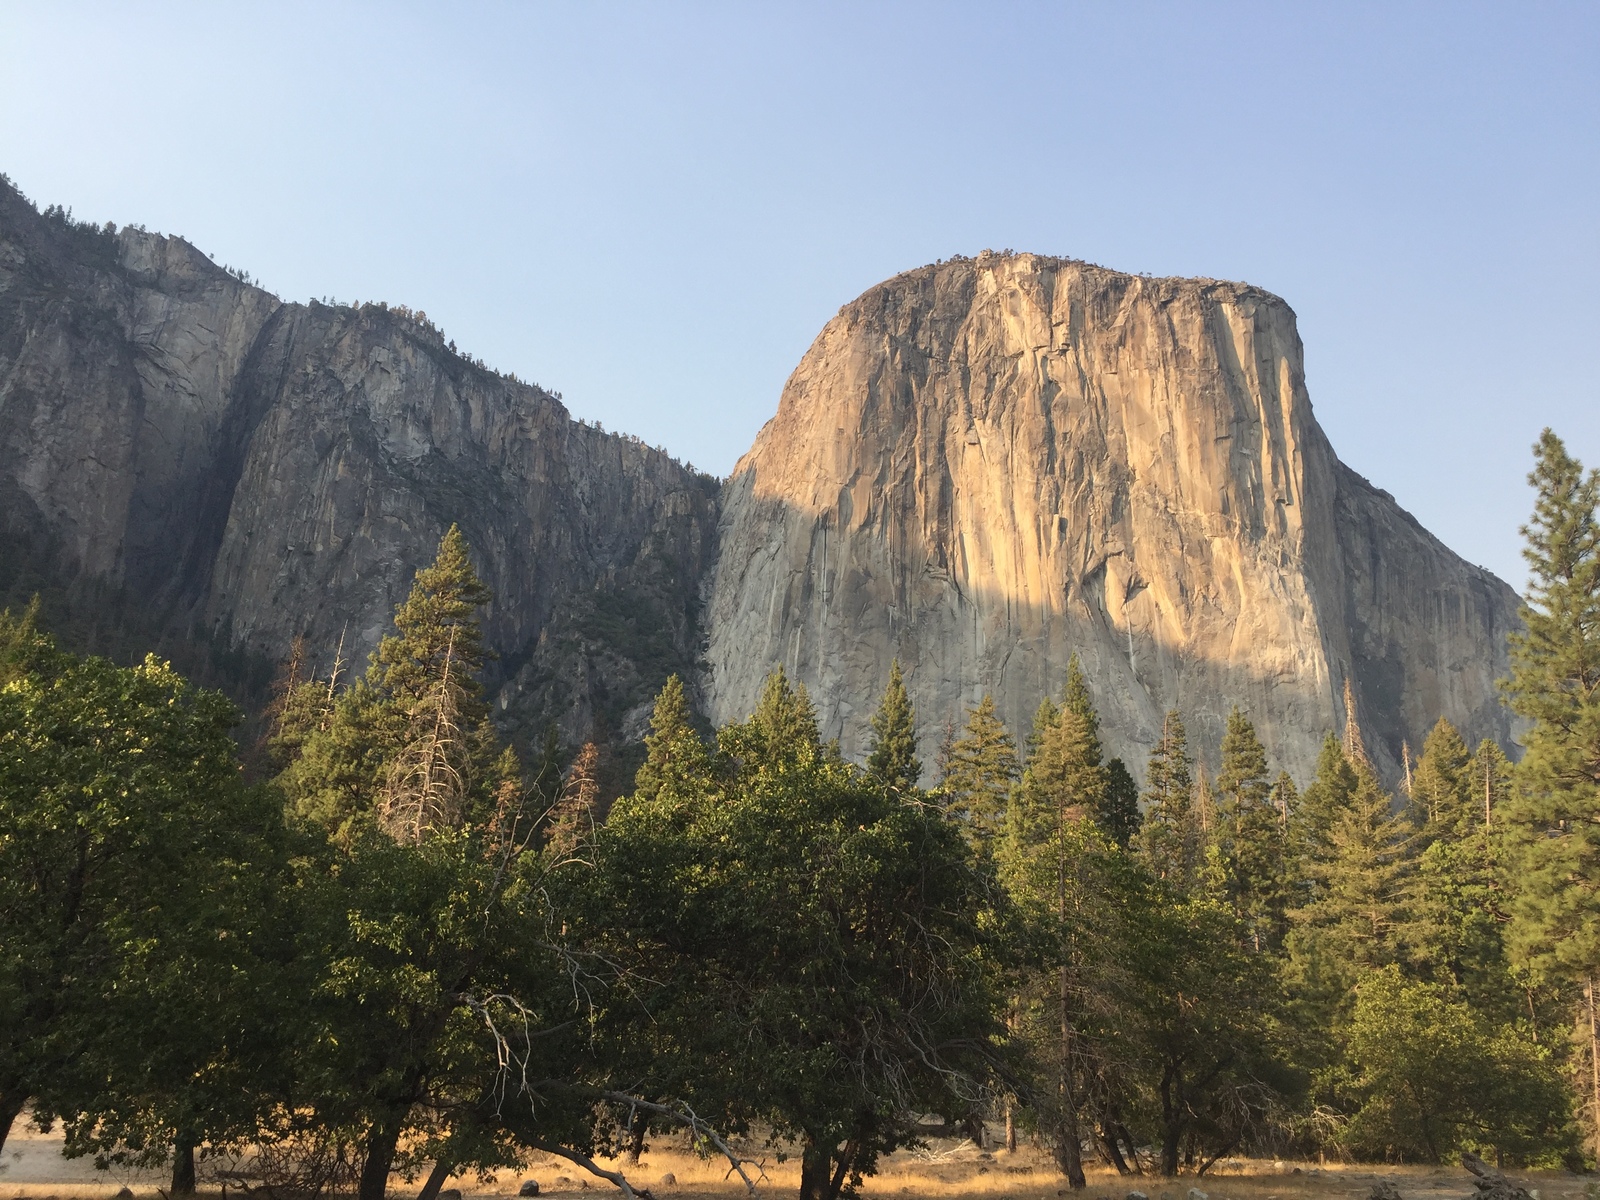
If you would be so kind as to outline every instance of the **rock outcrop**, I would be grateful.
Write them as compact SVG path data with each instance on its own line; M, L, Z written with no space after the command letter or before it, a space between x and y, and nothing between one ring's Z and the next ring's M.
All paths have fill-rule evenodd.
M699 649L698 589L714 554L718 484L639 442L573 421L551 393L495 374L461 356L426 319L399 309L286 303L228 273L180 238L83 226L56 210L43 214L0 182L0 539L0 593L18 590L18 563L65 590L113 592L162 638L206 637L267 663L281 660L297 635L325 675L338 648L358 669L388 627L391 612L452 521L461 524L496 600L485 621L495 665L495 706L508 725L534 737L554 721L568 738L636 736L650 697L670 670L691 671Z
M39 588L79 606L85 647L123 627L127 649L209 646L208 663L255 688L300 635L324 675L338 651L359 667L449 523L460 523L497 598L487 617L495 708L507 729L532 741L553 723L566 738L634 739L667 672L698 676L713 720L743 716L778 662L812 689L827 733L858 758L892 657L900 657L919 713L924 754L988 690L1018 733L1078 654L1100 707L1108 746L1138 770L1169 706L1184 709L1197 745L1215 747L1232 703L1251 713L1277 763L1305 779L1325 730L1341 728L1347 679L1373 756L1394 774L1403 738L1415 748L1439 714L1473 737L1509 735L1494 691L1517 601L1505 584L1460 560L1335 457L1310 412L1293 312L1277 297L1234 283L1136 278L1061 259L993 255L915 270L871 290L829 322L788 383L777 414L723 486L634 440L572 421L556 396L465 359L425 318L400 308L281 303L175 237L78 225L55 209L42 214L0 182L0 602Z
M1507 719L1495 696L1518 601L1506 584L1453 555L1392 500L1338 461L1311 412L1294 314L1281 299L1240 283L1135 277L1072 261L1008 253L920 268L871 289L827 324L787 383L778 409L724 489L720 555L709 613L710 715L718 721L748 713L767 672L778 663L809 687L825 729L854 758L864 755L870 712L898 655L917 709L924 757L987 691L1015 732L1024 733L1042 696L1059 692L1072 654L1083 662L1110 750L1139 772L1168 707L1184 710L1193 744L1213 755L1233 703L1252 716L1275 762L1305 781L1325 732L1344 728L1343 687L1349 680L1369 752L1393 778L1406 739L1414 750L1441 714L1472 738L1509 739Z

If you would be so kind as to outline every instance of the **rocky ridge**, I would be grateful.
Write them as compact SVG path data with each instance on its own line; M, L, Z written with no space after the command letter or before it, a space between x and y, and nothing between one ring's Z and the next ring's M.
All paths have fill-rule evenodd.
M655 689L671 670L699 679L706 714L718 722L747 713L768 670L781 662L813 691L826 732L857 758L893 656L905 664L929 760L947 724L989 690L1020 734L1075 652L1085 664L1109 746L1137 770L1168 706L1184 708L1195 742L1215 746L1232 701L1252 714L1276 762L1305 779L1323 733L1343 725L1342 690L1348 679L1372 753L1389 773L1441 713L1473 737L1510 735L1494 692L1517 599L1500 580L1461 561L1334 455L1311 413L1293 312L1279 298L1237 283L1133 277L1066 260L997 254L913 270L868 291L826 326L785 387L777 414L722 485L637 442L572 420L556 395L475 365L421 316L399 308L286 303L227 271L177 237L80 225L0 187L0 603L42 589L85 648L156 646L202 677L254 696L297 636L323 675L337 656L359 666L449 523L460 523L497 598L486 619L496 713L526 749L553 723L566 739L636 740Z
M67 598L114 593L137 613L139 635L173 645L200 635L263 663L282 661L297 635L324 676L338 654L358 667L389 627L389 616L452 522L461 524L496 599L485 619L489 644L499 656L491 681L497 713L530 740L555 721L568 742L591 736L637 737L652 694L670 671L692 672L699 646L698 588L714 555L718 484L645 444L574 421L549 391L492 373L462 357L425 318L398 309L287 303L227 272L180 238L78 225L57 210L40 214L13 189L0 183L0 527L10 552L0 566L0 594L41 577Z
M1168 707L1185 712L1192 744L1216 748L1233 702L1253 717L1275 762L1307 780L1325 732L1344 728L1343 689L1349 680L1369 751L1391 777L1441 714L1473 738L1510 739L1493 681L1506 671L1505 635L1516 625L1517 597L1502 581L1456 557L1384 494L1339 462L1312 414L1293 311L1279 298L1240 283L1130 276L1078 262L1023 254L961 259L908 272L870 290L829 321L786 384L778 409L726 484L710 619L711 715L717 721L748 711L767 672L778 662L809 687L825 729L854 758L864 755L869 712L896 656L905 667L926 758L985 692L992 692L1010 728L1025 733L1041 697L1059 693L1072 654L1083 662L1109 747L1139 772Z

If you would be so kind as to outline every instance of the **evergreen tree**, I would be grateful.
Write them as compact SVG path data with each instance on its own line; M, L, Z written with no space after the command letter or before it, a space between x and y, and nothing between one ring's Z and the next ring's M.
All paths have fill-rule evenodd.
M1154 874L1185 893L1192 882L1197 860L1197 832L1192 812L1193 779L1185 729L1181 713L1174 709L1168 711L1163 722L1162 734L1151 751L1147 765L1144 797L1147 813L1141 833L1141 852Z
M1230 714L1221 748L1221 761L1216 783L1219 800L1217 845L1219 849L1222 893L1241 923L1254 950L1278 947L1285 931L1285 914L1289 899L1286 838L1278 812L1271 807L1265 750L1248 718L1235 705Z
M1412 898L1418 840L1407 818L1392 811L1392 802L1369 765L1351 765L1355 785L1342 807L1329 814L1325 836L1313 843L1304 866L1311 885L1311 900L1289 914L1294 927L1290 936L1291 976L1298 991L1328 1027L1347 1009L1352 989L1366 973L1407 959L1407 935L1413 920ZM1331 771L1334 780L1342 780L1342 772Z
M873 734L867 765L868 776L892 791L907 793L915 790L923 768L916 756L917 746L914 711L904 684L898 658L891 662L889 682L871 723Z
M636 773L634 795L642 799L653 799L664 791L691 786L703 776L708 760L708 750L692 724L692 716L682 680L675 674L668 678L656 700L651 719L651 732L645 736L646 758Z
M360 1200L382 1200L392 1168L406 1169L420 1158L437 1164L424 1194L432 1195L453 1166L503 1164L509 1151L500 1135L485 1125L478 1101L495 1087L504 1047L489 1031L528 1027L530 1040L544 1013L552 1027L538 1042L541 1075L554 1080L569 1070L573 1039L561 1035L562 979L569 956L550 942L549 875L572 857L566 843L542 856L528 844L541 815L529 810L516 759L495 738L475 675L484 658L476 610L489 596L473 569L458 529L452 528L396 615L397 632L382 641L363 679L341 691L329 682L300 685L285 704L277 744L290 759L277 782L307 837L298 880L299 962L310 977L296 1027L297 1094L315 1112L325 1134L355 1141L361 1152ZM560 1143L580 1136L548 1110L538 1136ZM559 818L546 829L571 841Z
M1468 770L1470 752L1454 726L1442 716L1427 737L1413 777L1411 801L1431 836L1442 830L1455 830L1471 806L1471 786Z
M1459 825L1463 827L1480 828L1494 835L1497 842L1504 831L1507 813L1502 808L1512 798L1515 775L1515 768L1499 745L1491 739L1483 739L1474 753L1464 772L1463 782L1467 797Z
M1271 790L1269 801L1274 810L1288 845L1292 845L1288 840L1294 814L1299 807L1299 792L1291 776L1285 771L1281 771Z
M1029 757L1009 808L999 857L1002 875L1013 897L1043 922L1050 947L1045 975L1034 979L1035 990L1050 996L1036 1015L1055 1032L1048 1041L1052 1095L1048 1118L1058 1161L1072 1188L1086 1186L1081 1159L1082 1135L1078 1120L1082 1093L1078 1049L1082 1016L1075 1003L1082 971L1081 890L1075 885L1086 846L1093 846L1109 780L1098 735L1098 722L1076 656L1071 659L1062 707L1042 703L1036 721Z
M997 713L992 696L986 694L976 707L969 710L966 726L961 736L952 741L941 786L949 809L975 843L989 845L1000 832L1010 792L1020 773L1015 743Z
M1101 828L1111 840L1123 849L1128 849L1140 829L1141 821L1138 786L1121 758L1113 758L1106 765L1106 785L1097 819Z
M1319 755L1315 776L1300 798L1300 804L1290 823L1290 834L1296 860L1304 862L1316 857L1326 858L1329 853L1331 832L1335 823L1348 808L1357 785L1357 770L1346 755L1341 740L1330 732L1324 740Z
M1515 953L1545 975L1580 983L1591 998L1600 973L1600 894L1593 885L1600 876L1600 513L1600 471L1586 471L1548 428L1535 446L1535 467L1529 478L1537 493L1533 519L1522 529L1530 575L1521 631L1511 636L1511 675L1504 687L1512 710L1532 723L1522 740L1526 751L1516 770L1518 789L1502 809L1511 873L1517 884L1512 901L1510 939ZM1596 1144L1600 1146L1600 1045L1591 1000L1587 1022L1591 1105L1595 1114Z

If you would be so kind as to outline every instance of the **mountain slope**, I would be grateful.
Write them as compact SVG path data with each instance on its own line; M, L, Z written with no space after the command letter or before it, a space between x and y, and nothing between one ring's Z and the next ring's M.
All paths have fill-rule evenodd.
M1110 749L1139 770L1167 707L1184 709L1194 743L1215 748L1232 702L1252 716L1276 761L1305 781L1326 730L1343 728L1343 683L1350 681L1369 750L1391 776L1441 713L1473 737L1510 737L1492 682L1505 671L1505 634L1516 624L1517 598L1504 583L1453 555L1393 502L1339 462L1311 413L1293 312L1277 297L1238 283L1133 277L1076 262L1026 255L986 256L910 271L866 292L825 327L786 385L778 410L726 485L709 629L710 715L718 721L749 711L764 675L778 662L810 687L826 730L855 758L864 754L867 718L896 655L905 667L928 759L948 724L990 690L1014 731L1025 732L1041 696L1059 691L1073 653L1083 661Z
M41 215L9 185L0 184L0 535L6 541L0 595L37 584L90 612L79 625L97 627L93 606L114 595L129 638L179 648L200 638L254 663L275 664L304 635L310 660L326 675L338 651L358 668L389 626L389 615L452 521L460 524L497 599L486 619L489 644L501 656L492 681L501 718L532 741L553 721L568 739L636 735L647 700L670 670L692 671L698 649L698 586L714 554L718 483L639 443L574 421L553 395L472 365L424 319L382 306L291 305L232 276L181 239L77 225L57 210Z

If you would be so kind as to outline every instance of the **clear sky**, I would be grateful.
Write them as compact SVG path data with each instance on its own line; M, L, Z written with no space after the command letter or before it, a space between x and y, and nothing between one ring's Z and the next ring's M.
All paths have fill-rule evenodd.
M465 352L561 392L572 413L636 435L724 475L773 411L786 375L836 308L880 279L938 258L1005 247L1082 258L1123 270L1243 279L1283 295L1299 314L1312 402L1337 451L1464 556L1521 585L1518 527L1529 511L1529 444L1548 423L1590 464L1600 459L1600 4L1106 3L484 4L37 4L0 0L0 168L38 204L182 235L287 299L389 300L425 310Z

